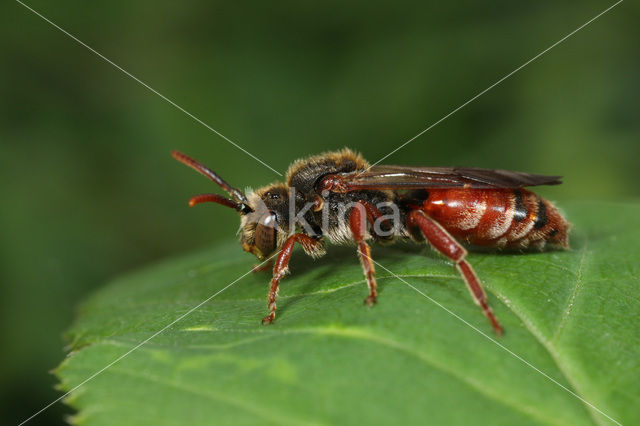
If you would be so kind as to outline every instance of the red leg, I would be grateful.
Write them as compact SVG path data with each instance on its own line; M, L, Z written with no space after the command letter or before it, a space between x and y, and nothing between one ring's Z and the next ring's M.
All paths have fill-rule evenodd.
M465 259L467 252L443 227L420 210L414 210L409 213L407 221L409 228L419 228L422 234L431 244L436 249L454 262L458 270L461 274L475 302L480 306L498 335L501 335L503 331L491 308L488 303L487 297L478 278L470 265Z
M268 304L269 314L262 319L262 324L271 324L275 318L276 302L280 280L288 273L288 266L295 243L298 242L306 248L319 244L318 241L304 234L294 234L287 239L280 250L273 269L273 276L270 285L270 289L268 295Z
M374 221L372 219L373 213L371 207L379 214L377 210L374 206L370 205L370 209L367 209L367 202L363 201L358 201L351 211L349 218L349 225L355 240L358 245L358 253L365 277L366 277L369 290L369 296L365 299L365 303L370 306L376 303L377 295L377 286L375 278L375 270L371 255L370 247L365 240L365 227L368 215L370 223Z

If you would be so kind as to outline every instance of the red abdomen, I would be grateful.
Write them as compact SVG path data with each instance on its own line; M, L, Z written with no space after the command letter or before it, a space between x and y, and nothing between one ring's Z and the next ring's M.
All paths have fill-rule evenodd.
M460 189L429 189L429 194L422 207L427 214L438 222L455 237L469 244L490 247L526 248L531 246L542 249L548 244L557 247L568 248L568 223L557 209L552 204L526 189Z

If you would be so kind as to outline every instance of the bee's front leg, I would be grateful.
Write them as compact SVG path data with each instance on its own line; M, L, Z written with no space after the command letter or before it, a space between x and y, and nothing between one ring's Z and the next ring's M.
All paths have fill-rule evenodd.
M319 245L319 241L305 234L298 233L291 236L284 243L277 257L273 270L273 276L270 285L270 289L268 295L268 304L269 314L261 320L263 325L271 324L275 318L276 305L276 301L279 288L279 282L288 272L288 265L296 242L300 243L307 251Z

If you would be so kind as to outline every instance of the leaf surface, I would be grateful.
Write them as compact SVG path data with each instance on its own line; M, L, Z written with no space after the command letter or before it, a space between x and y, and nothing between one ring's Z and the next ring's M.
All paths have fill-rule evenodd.
M249 274L73 392L65 401L80 410L72 421L86 425L131 424L151 425L264 423L269 424L420 424L549 424L553 425L639 423L640 417L640 340L638 322L640 313L639 204L574 204L566 211L574 226L570 251L521 254L472 253L469 259L483 281L493 307L507 333L496 344L379 267L380 302L373 308L362 306L367 289L353 247L329 247L329 255L313 262L299 250L292 258L291 275L282 281L276 323L263 327L259 321L265 314L269 273ZM69 390L249 271L255 260L233 243L162 263L123 277L104 287L83 304L80 315L69 333L72 351L57 370L62 390ZM493 339L491 328L449 262L419 245L373 246L374 259Z

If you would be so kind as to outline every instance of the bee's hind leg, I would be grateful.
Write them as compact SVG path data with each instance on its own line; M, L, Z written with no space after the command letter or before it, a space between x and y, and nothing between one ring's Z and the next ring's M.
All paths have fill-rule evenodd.
M438 223L420 210L412 210L409 214L407 220L408 228L418 228L426 240L437 250L455 263L456 267L461 274L474 300L482 309L497 334L501 335L503 332L502 328L488 303L488 300L479 280L469 263L465 259L467 252L465 248Z

